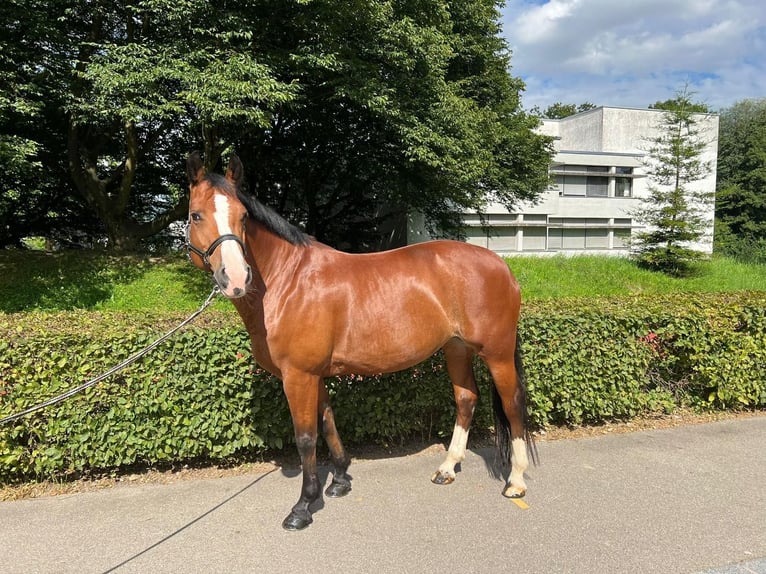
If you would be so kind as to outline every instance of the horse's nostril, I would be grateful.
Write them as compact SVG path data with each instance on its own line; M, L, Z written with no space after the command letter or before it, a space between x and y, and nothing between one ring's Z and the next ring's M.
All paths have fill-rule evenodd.
M248 285L251 283L252 277L252 271L250 266L247 266L247 273L246 277L245 284Z
M244 290L240 288L234 288L233 291L233 296L235 297L239 297L243 295L244 294Z
M229 279L226 273L225 267L221 267L221 269L215 274L215 278L218 284L221 289L226 289L229 283Z

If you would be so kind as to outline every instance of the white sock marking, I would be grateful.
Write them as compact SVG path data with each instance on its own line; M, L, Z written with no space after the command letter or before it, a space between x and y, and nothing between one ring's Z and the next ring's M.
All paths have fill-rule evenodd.
M459 425L455 424L452 437L445 461L440 465L439 470L442 473L454 476L454 468L456 464L462 462L465 458L465 454L468 437L468 430L464 429Z
M528 467L528 459L525 439L520 438L516 438L512 440L512 469L510 477L510 482L512 485L521 487L525 489L526 487L523 475Z

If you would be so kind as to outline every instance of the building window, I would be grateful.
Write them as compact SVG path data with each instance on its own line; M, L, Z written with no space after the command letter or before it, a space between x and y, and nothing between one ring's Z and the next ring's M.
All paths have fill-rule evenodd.
M620 197L627 198L632 197L632 179L628 178L619 178L619 177L615 179L615 197Z
M583 251L624 250L629 248L633 221L629 218L600 218L554 217L543 214L524 214L522 219L515 215L490 215L490 227L470 226L466 229L467 242L498 252L510 253L520 251L559 251L572 250Z
M617 166L615 172L615 197L632 197L632 180L633 168L629 167L621 167ZM622 175L629 176L627 177L619 177Z
M628 198L632 196L633 168L620 166L613 167L605 166L571 165L561 165L553 168L552 173L555 177L555 187L562 196L609 197L612 193L609 188L614 186L614 197Z
M563 239L563 229L552 229L548 229L548 240L547 244L549 250L558 250L562 249Z
M477 226L470 226L465 229L466 238L466 242L473 245L489 248L489 244L487 231L481 227Z
M609 247L609 231L606 229L586 229L585 240L585 249L599 250L608 249Z
M546 227L525 227L523 231L523 236L522 251L542 251L546 249Z
M630 243L631 229L615 229L613 233L613 249L626 249L630 247Z
M600 237L606 237L606 230L595 230L580 228L550 228L548 234L548 248L551 250L574 250L597 249L603 248L606 244Z
M585 196L587 187L586 185L587 177L585 176L576 176L573 175L569 176L561 176L557 177L557 183L561 194L565 196Z
M589 197L608 197L608 177L603 177L587 176L587 182L586 195Z
M588 166L587 169L588 173L603 174L603 175L587 175L586 191L586 195L590 197L608 197L608 187L609 181L608 176L609 168L605 166Z
M486 228L475 226L467 227L465 231L467 243L483 247L498 252L513 252L517 251L517 242L518 228L513 226L503 225Z
M513 252L517 250L517 228L515 227L505 226L507 227L498 227L494 228L490 231L488 244L490 249L494 251L504 252L509 251Z
M620 249L624 248L630 235L630 219L616 219L612 225L609 218L572 218L550 217L548 231L548 250L610 250L610 233L613 229L615 238L612 242L612 248ZM624 228L615 227L619 225L628 227Z

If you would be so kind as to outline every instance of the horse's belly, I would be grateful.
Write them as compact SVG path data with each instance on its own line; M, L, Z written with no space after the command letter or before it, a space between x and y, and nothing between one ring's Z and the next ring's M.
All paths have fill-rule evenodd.
M403 370L413 366L425 360L441 347L438 347L430 352L416 355L411 353L393 355L362 357L364 356L358 356L352 359L334 358L331 363L327 376L354 374L361 375L371 375L394 372Z
M400 371L422 362L441 348L453 335L446 326L428 325L413 325L409 328L404 328L400 325L394 326L379 325L374 329L359 329L359 331L344 338L342 344L336 345L331 359L329 375L348 374L367 375Z

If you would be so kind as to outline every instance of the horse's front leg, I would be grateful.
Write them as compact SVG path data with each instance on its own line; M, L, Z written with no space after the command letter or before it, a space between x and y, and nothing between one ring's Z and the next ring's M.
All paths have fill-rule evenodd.
M300 530L308 526L313 520L311 514L310 505L320 497L320 486L317 470L316 448L318 429L318 406L319 388L321 381L319 377L300 372L284 375L283 385L293 420L296 443L301 460L303 479L300 498L283 522L283 527L288 530Z

